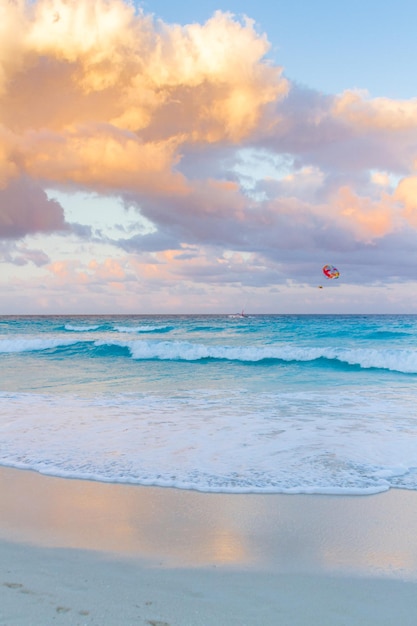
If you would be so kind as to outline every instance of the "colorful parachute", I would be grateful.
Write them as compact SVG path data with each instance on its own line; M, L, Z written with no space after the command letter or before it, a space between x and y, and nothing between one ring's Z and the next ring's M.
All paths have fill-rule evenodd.
M333 265L327 264L323 266L322 270L324 275L329 279L335 279L339 278L340 274L339 270L335 267Z

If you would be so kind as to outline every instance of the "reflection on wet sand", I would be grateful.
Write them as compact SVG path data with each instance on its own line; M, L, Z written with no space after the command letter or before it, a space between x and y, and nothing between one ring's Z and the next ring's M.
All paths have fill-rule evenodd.
M375 496L361 497L278 495L245 495L207 494L169 489L100 483L49 477L26 471L0 468L0 495L2 506L0 537L44 546L78 548L111 552L149 560L169 567L236 566L280 572L349 572L355 574L417 579L417 542L414 525L417 513L417 493L396 490Z

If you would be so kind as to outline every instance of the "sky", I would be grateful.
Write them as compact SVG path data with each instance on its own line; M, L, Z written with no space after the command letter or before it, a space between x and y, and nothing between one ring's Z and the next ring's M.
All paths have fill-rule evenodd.
M0 0L0 314L199 313L334 313L417 313L417 49L415 0L352 0L348 3L320 0L201 1L196 3L166 0ZM324 264L336 265L340 278L328 281L321 272Z

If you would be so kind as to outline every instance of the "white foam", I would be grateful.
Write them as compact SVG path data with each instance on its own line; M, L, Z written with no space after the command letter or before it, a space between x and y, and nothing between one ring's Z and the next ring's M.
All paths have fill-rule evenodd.
M121 333L148 333L158 331L163 332L169 329L169 327L165 326L140 325L139 325L137 326L115 326L114 329Z
M128 348L133 359L138 360L196 361L208 359L254 363L270 360L305 363L319 360L336 361L342 364L361 367L363 369L377 369L410 374L417 374L417 349L399 349L349 348L284 344L280 343L263 346L257 344L251 345L225 345L213 343L203 343L175 340L156 340L134 339L128 340L118 339L113 332L94 332L100 326L79 327L67 324L66 329L77 333L71 336L62 333L31 338L24 335L16 335L11 338L0 336L0 353L13 353L44 350L72 345L77 343L94 342L94 346L115 346ZM118 332L137 334L158 331L164 332L168 327L146 326L137 326L133 327L118 327Z
M417 373L417 350L360 349L296 346L289 344L265 346L231 346L196 343L181 341L148 341L144 340L132 341L113 340L109 338L95 341L95 346L116 345L129 348L133 358L139 360L143 359L176 360L195 361L205 359L214 359L247 362L257 362L267 360L281 360L287 362L310 362L320 359L333 360L350 365L357 365L365 369L375 368L407 373Z
M69 324L64 325L65 330L77 332L87 332L97 330L99 327L99 325L85 326L80 326Z
M0 353L13 353L35 351L41 351L59 347L73 345L78 343L78 339L63 338L61 335L55 337L39 338L35 338L29 339L25 337L19 337L17 336L12 339L0 339Z
M359 393L258 393L236 388L223 397L215 391L205 390L174 394L123 394L92 398L14 393L0 394L0 464L23 467L54 475L105 481L165 486L219 492L366 494L384 491L393 486L417 489L417 471L416 466L417 430L414 426L414 403L411 398L402 402L370 387L364 402Z

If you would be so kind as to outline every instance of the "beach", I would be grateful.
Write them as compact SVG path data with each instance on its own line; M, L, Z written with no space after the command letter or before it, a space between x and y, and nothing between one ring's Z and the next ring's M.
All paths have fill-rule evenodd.
M415 625L417 621L417 539L415 533L417 492L397 489L370 496L221 494L65 479L4 467L0 469L0 622L2 626L49 624L76 625L134 625L170 626L253 625L257 626L318 624L331 626L360 624Z

